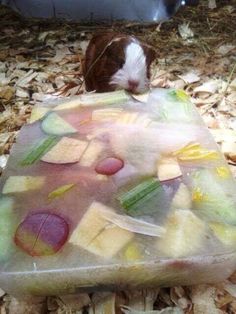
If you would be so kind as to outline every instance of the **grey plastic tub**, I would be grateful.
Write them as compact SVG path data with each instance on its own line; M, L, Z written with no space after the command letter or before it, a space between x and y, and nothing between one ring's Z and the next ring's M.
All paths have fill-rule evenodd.
M47 18L58 18L76 21L88 21L92 22L120 20L147 22L159 22L167 19L174 15L175 13L184 1L178 0L98 0L21 0L0 0L0 3L9 6L22 15L26 17Z

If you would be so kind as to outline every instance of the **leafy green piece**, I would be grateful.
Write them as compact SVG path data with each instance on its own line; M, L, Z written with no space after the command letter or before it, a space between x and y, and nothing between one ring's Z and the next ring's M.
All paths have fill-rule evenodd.
M32 149L20 163L21 166L31 165L37 161L47 152L58 142L58 137L56 136L50 136L45 139L41 140L39 144L35 145Z

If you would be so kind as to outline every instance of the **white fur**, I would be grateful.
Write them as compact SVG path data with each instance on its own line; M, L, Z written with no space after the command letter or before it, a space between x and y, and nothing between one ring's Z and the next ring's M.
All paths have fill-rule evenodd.
M126 89L130 88L129 87L128 81L131 80L139 82L137 89L136 87L136 92L141 93L147 90L148 84L147 72L146 61L146 57L144 53L143 49L137 41L133 41L127 45L125 52L125 62L122 68L117 71L112 77L110 83L117 85L122 88Z

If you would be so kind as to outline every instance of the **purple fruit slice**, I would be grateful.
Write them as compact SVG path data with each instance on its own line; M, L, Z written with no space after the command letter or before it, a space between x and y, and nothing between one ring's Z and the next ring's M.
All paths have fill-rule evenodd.
M95 170L97 173L105 175L112 175L116 173L123 168L124 164L124 162L120 159L113 157L109 157L102 160L96 165Z
M15 234L15 241L16 245L26 252L32 256L45 256L55 254L65 243L68 237L69 231L69 227L66 221L61 217L57 215L46 212L41 213L37 213L28 215L22 223L18 227Z

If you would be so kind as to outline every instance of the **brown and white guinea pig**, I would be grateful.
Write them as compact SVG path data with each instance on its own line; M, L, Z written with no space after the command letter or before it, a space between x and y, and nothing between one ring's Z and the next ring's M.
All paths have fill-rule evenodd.
M99 33L93 36L86 50L84 63L83 64L83 70L85 85L87 91L105 92L112 91L119 89L124 89L133 93L143 93L149 88L150 70L150 66L156 55L155 50L150 46L141 42L135 37L123 34L111 33Z

